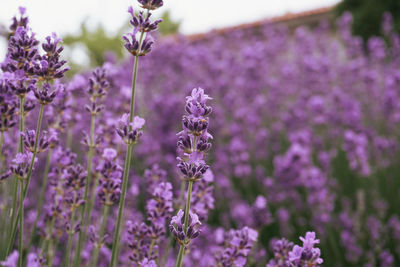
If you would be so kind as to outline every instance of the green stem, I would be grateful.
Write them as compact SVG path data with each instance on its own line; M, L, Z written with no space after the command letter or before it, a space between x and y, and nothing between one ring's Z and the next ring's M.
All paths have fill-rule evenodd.
M1 191L0 193L3 197L2 203L0 204L1 208L0 208L2 216L1 215L0 229L1 233L0 240L0 259L2 259L4 255L2 254L6 251L3 247L6 243L6 232L7 234L6 227L7 212L8 208L7 206L8 204L8 183L4 182L0 183L0 187ZM0 169L0 173L4 172L5 167L3 153L2 154L2 149L4 141L4 132L0 130L0 162L1 166Z
M169 241L166 248L162 259L161 262L160 266L164 267L167 261L169 254L171 246L172 247L174 239L172 235L170 235Z
M112 255L110 265L110 267L114 266L116 259L117 249L119 242L119 237L120 229L125 201L125 197L128 185L128 179L130 167L131 158L132 150L132 145L128 145L126 153L126 155L124 167L124 171L122 189L119 205L118 214L116 225L114 233L114 237L112 247Z
M38 144L40 133L42 121L43 120L44 106L42 103L40 107L39 115L37 123L34 148L33 154L30 165L28 170L27 179L27 183L24 189L24 200L25 200L29 186L33 170L34 163L35 161L38 150Z
M18 187L18 183L16 175L14 175L12 185L11 187L13 192L12 195L11 218L9 222L9 230L6 232L10 233L10 235L8 239L9 241L4 259L9 255L14 244L14 243L16 232L17 225L15 215L16 217L17 209L17 199ZM22 138L21 133L24 132L25 125L24 118L24 106L25 96L22 97L20 97L20 111L19 132L20 136L19 134L18 148L17 152L22 154L23 150L23 142Z
M18 266L21 267L23 266L23 225L24 213L23 215L24 210L23 205L24 201L23 194L23 190L24 186L22 178L20 181L20 199L19 208L20 212L19 221L19 229L20 227L19 236L19 242L18 247L19 251Z
M91 116L90 141L88 155L87 174L85 187L84 198L85 201L81 210L80 219L81 217L81 222L84 222L84 227L79 233L78 241L77 246L75 252L74 266L80 266L81 260L81 254L82 246L85 241L86 237L86 227L85 214L87 213L87 209L88 205L86 204L88 199L89 191L91 182L92 174L92 164L94 149L94 142L95 122L96 116L92 114ZM86 218L87 221L90 221L90 218Z
M187 197L187 201L185 209L184 226L184 230L185 236L187 232L189 218L190 204L192 191L193 185L193 181L189 181L188 188ZM183 263L184 252L185 248L185 244L182 244L181 243L176 263L176 267L181 267ZM184 243L186 243L186 236L185 238Z
M74 233L74 229L75 211L75 207L72 208L70 223L70 228L68 234L68 239L66 252L65 257L65 266L72 266L72 263L70 259L72 244ZM74 203L75 203L76 195L76 191L74 191L74 199L73 203Z
M73 133L72 128L73 127L69 128L68 127L66 142L66 146L67 148L71 148L73 134L72 136Z
M25 128L25 123L24 116L25 118L24 109L25 96L22 97L20 97L20 120L19 129L20 133L24 132ZM23 140L21 134L19 137L18 150L18 152L21 153L23 152Z
M136 83L137 79L138 69L139 56L135 56L134 62L134 66L132 84L131 96L130 109L130 122L132 122L134 117L135 96L136 88ZM139 42L140 46L143 38L143 33L142 31ZM139 49L140 51L140 48Z
M132 144L128 144L126 153L123 179L122 190L120 199L119 206L117 221L114 233L114 237L112 247L112 255L111 260L110 267L114 266L117 257L118 251L119 237L122 218L125 201L125 197L128 184L128 179L130 168L131 159L132 153ZM132 82L131 98L130 107L130 122L132 122L134 117L135 98L138 69L139 56L136 54L134 61L133 75ZM139 46L138 51L140 51L144 34L144 32L141 32L139 40ZM149 14L149 10L147 16L147 18ZM130 131L132 128L130 125Z
M44 106L45 105L41 104L37 123L35 139L34 149L32 157L28 171L26 179L27 181L25 186L23 189L23 203L21 203L20 208L17 215L17 222L18 220L23 223L23 219L21 215L23 211L21 209L24 205L24 201L26 198L31 178L34 164L37 153L38 143L42 121L43 120ZM15 224L12 228L10 240L9 245L7 251L7 255L9 254L12 248L15 238L17 226L17 224Z
M98 179L95 178L93 187L91 189L90 195L90 199L88 205L86 217L85 228L84 228L87 233L87 230L90 223L90 219L92 215L92 212L94 207L94 203L96 196L96 189L98 186Z
M2 148L3 148L4 140L4 131L0 131L0 159L1 167L0 169L1 173L5 168L4 159Z
M102 221L99 232L99 238L96 245L94 255L93 261L93 265L91 266L95 267L97 266L100 249L102 245L101 243L104 235L107 223L108 215L110 206L106 204L103 209L102 220Z
M54 226L56 218L54 216L51 220L48 239L45 246L46 255L47 257L48 267L52 267L52 265L54 257L54 252L52 246L53 236Z
M148 253L148 255L150 258L155 244L156 239L153 238L150 245Z
M176 264L177 267L180 266L178 267L182 266L183 262L183 258L184 252L185 247L181 245L179 250L177 259Z
M41 214L46 188L47 185L48 175L50 168L51 161L53 149L51 147L48 152L48 154L45 168L44 173L44 177L42 183L38 204L36 212L36 217L32 228L32 232L30 238L27 251L29 252L33 241L34 236L36 232L38 219L39 219Z

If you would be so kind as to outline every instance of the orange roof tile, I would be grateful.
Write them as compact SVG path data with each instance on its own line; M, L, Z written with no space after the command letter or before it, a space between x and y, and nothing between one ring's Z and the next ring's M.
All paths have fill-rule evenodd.
M288 22L292 20L299 19L311 16L318 15L331 12L335 6L328 6L330 7L325 7L307 11L296 13L288 13L284 15L266 19L250 23L241 24L241 25L234 26L223 28L212 30L211 33L216 34L222 34L236 30L239 30L248 28L252 28L264 25L270 23L272 24ZM188 35L187 37L192 41L200 40L208 36L210 32L208 33L201 33Z

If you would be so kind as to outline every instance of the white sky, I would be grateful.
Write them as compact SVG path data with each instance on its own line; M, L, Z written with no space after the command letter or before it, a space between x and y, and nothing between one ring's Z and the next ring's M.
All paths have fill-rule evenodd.
M0 0L0 23L8 27L12 17L18 10L18 6L26 6L31 26L41 39L53 32L59 35L78 32L80 24L85 18L91 27L101 22L110 33L120 28L129 17L126 11L129 5L139 6L136 0ZM169 9L173 19L182 21L181 30L185 34L190 33L205 32L212 29L235 25L284 14L288 12L299 12L316 8L329 6L340 1L338 0L222 0L164 0L164 6L155 13L160 14L165 10ZM0 60L4 58L5 46L4 41L0 46Z

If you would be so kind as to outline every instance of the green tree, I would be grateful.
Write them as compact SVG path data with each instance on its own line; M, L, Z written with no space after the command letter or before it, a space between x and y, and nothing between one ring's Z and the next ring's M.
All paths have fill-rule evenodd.
M120 59L123 55L123 45L121 37L122 33L122 29L118 30L116 34L109 36L102 25L98 25L94 31L90 31L87 27L85 22L82 22L79 34L75 35L70 34L63 37L64 44L73 48L74 45L78 45L80 44L85 46L89 57L91 66L98 66L104 64L104 57L105 53L111 51Z
M395 31L400 32L400 0L342 0L338 5L336 9L337 14L340 15L346 11L350 11L353 16L353 24L352 28L353 34L361 36L365 40L372 36L382 35L382 24L383 14L386 12L390 12L393 18L394 28Z
M78 34L70 34L63 36L64 45L70 48L71 50L84 48L85 52L89 59L89 63L90 67L101 66L105 60L105 54L108 52L112 52L118 59L122 59L125 53L123 45L122 35L128 31L129 22L127 22L119 29L113 35L109 35L101 24L100 24L93 30L88 29L85 21L81 25L80 30ZM161 17L164 21L159 26L159 33L163 36L177 33L179 30L181 22L174 21L171 17L169 11L165 11ZM73 61L73 58L69 58L69 64L72 70L67 73L72 74L83 67Z
M160 25L159 23L159 31L163 36L173 34L178 33L180 28L181 22L182 21L175 21L171 18L169 10L165 11L161 17L163 21Z

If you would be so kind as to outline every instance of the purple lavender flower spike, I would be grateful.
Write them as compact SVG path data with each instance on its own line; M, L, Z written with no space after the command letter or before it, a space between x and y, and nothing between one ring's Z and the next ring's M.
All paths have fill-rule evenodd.
M140 266L145 267L157 267L156 262L154 260L150 260L146 258L145 258L137 264Z
M13 160L10 168L13 173L18 177L22 179L26 179L27 173L28 175L29 165L30 164L32 157L32 153L28 152L24 153L17 153L17 154ZM37 160L38 159L35 159L35 163Z
M158 26L158 24L162 22L161 18L153 22L150 19L151 15L149 12L149 14L145 19L144 17L144 13L145 12L141 11L136 16L132 7L129 7L128 12L132 15L132 19L130 20L130 24L136 29L137 29L141 32L150 32L156 30Z
M163 6L163 0L138 0L138 1L142 6L142 8L152 10L156 9Z
M25 27L17 27L14 33L10 38L9 43L7 54L7 59L8 59L3 67L6 71L15 72L19 70L29 75L33 74L33 66L39 56L38 51L38 47L39 41L35 38L35 34L31 33L29 29Z
M215 261L221 266L226 267L231 266L244 267L247 261L246 259L250 252L253 246L254 242L256 242L258 237L258 233L253 229L246 227L239 230L233 230L229 231L227 238L227 243L224 249L215 255Z
M43 131L39 138L37 148L37 153L40 153L45 151L50 147L54 147L58 140L56 135L57 134L53 132L50 136L47 132L48 131ZM24 147L29 151L32 153L34 152L35 138L36 134L35 130L29 130L24 133L21 133L23 139Z
M12 19L13 21L11 25L10 24L10 29L13 34L17 29L19 27L21 27L26 28L28 24L29 20L27 16L24 16L26 12L26 8L22 7L19 7L20 17L18 20L16 16L15 15Z
M142 134L141 130L145 123L145 119L138 117L140 116L135 116L132 123L129 123L129 118L128 114L124 114L119 121L119 126L116 130L118 134L123 140L126 144L133 144L137 143L138 140Z
M16 267L17 265L19 255L18 251L13 251L7 258L5 261L1 261L0 263L2 266L9 267Z
M179 244L185 247L189 245L192 240L199 236L199 235L201 231L199 228L201 224L197 215L191 212L189 214L189 219L188 228L186 233L185 235L184 228L184 212L183 210L179 210L176 216L173 216L170 222L169 228L172 234Z
M297 245L294 246L291 252L289 252L289 260L293 265L298 266L320 266L324 260L320 257L321 253L319 248L314 248L314 245L320 243L319 239L315 239L315 232L307 232L305 238L301 237L299 239L303 242L303 246L301 247Z
M32 74L36 75L42 79L46 81L50 81L64 77L65 72L69 70L69 66L65 66L66 61L60 59L60 54L64 49L62 45L58 45L63 41L54 33L50 36L46 37L46 43L42 43L42 47L45 52L45 54L39 57L38 60L33 69Z
M274 240L271 242L272 250L274 254L274 258L269 261L266 266L269 267L289 267L291 266L289 260L289 253L292 249L293 247L293 243L284 238L279 240Z
M56 85L53 89L53 86L48 83L45 83L41 89L39 89L35 87L32 88L33 93L37 100L41 105L47 105L51 103L55 98L57 96L58 92L62 90L62 85Z

